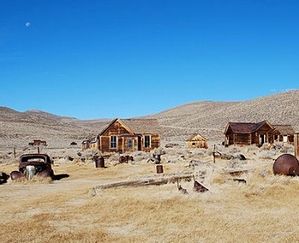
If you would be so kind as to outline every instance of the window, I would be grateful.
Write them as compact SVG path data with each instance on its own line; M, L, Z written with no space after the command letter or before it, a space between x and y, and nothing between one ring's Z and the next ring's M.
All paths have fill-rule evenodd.
M117 148L117 136L111 136L110 139L110 148Z
M127 142L127 146L128 148L132 148L133 147L133 143L132 139L128 139Z
M144 137L144 146L145 148L149 148L151 145L151 136L147 135L145 136Z

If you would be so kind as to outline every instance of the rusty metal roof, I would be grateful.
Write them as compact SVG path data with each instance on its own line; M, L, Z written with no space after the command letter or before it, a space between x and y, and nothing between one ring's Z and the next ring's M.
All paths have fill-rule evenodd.
M229 128L231 129L233 133L242 134L246 134L255 132L264 125L267 124L272 128L273 128L271 124L270 125L267 121L264 121L256 123L238 122L229 122L227 125L226 130L225 128L225 133L227 132Z

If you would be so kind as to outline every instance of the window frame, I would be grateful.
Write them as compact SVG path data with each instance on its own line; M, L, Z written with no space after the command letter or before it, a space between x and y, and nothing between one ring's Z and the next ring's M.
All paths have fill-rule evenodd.
M133 146L134 143L132 138L128 138L127 141L127 148L129 149L133 149L133 148L134 144ZM129 147L129 145L130 145L130 146Z
M151 137L153 136L149 135L144 135L144 148L151 148L151 142L152 144ZM146 138L147 136L149 139L149 141L147 142L149 142L147 147Z
M118 137L116 135L112 135L111 137L110 135L109 144L110 149L117 149L118 145ZM112 146L112 137L113 139L115 136L115 142L113 142L114 145L115 143L115 147Z

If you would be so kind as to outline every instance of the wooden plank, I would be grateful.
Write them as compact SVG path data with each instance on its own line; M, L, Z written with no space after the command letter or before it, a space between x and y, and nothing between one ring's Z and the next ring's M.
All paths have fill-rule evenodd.
M95 193L99 190L107 189L111 188L128 187L139 187L153 185L161 185L171 183L173 183L179 180L186 179L190 179L194 177L193 172L192 174L188 174L176 175L159 177L143 178L132 180L121 181L110 183L99 185L92 188L92 189Z

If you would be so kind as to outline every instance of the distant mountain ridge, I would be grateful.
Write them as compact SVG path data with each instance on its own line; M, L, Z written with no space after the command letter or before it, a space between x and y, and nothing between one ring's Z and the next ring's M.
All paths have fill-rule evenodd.
M225 126L229 121L256 122L266 120L274 124L291 124L299 132L299 89L287 92L268 96L252 100L236 102L217 102L209 101L195 102L176 107L144 118L154 118L158 119L161 127L161 133L163 141L181 141L191 134L196 133L200 133L211 141L221 141L223 138L223 133ZM56 146L61 147L68 146L71 141L79 142L87 136L95 135L101 131L112 119L81 120L71 117L59 116L39 110L30 110L25 112L21 112L5 107L0 107L0 146L26 146L31 139L42 139L47 140L50 146Z

